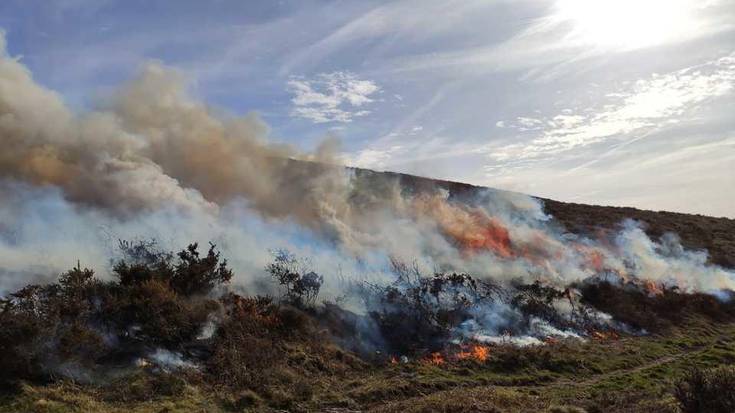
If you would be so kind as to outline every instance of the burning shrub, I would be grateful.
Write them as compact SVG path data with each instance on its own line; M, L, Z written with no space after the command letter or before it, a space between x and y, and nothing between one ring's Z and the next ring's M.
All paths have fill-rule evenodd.
M568 291L562 291L552 287L546 286L537 281L531 284L517 285L516 288L517 293L512 300L512 304L518 308L525 314L562 324L564 322L560 318L557 311L553 306L554 301L561 299L571 299L568 295Z
M735 370L731 367L724 367L712 370L692 369L676 384L674 394L682 411L686 413L722 413L735 411Z
M559 289L536 281L531 284L515 284L514 289L514 295L510 303L517 309L531 322L535 320L542 320L554 328L561 329L567 329L584 332L606 330L611 328L607 319L594 309L580 302L580 292L573 288Z
M476 280L466 273L438 273L431 277L423 277L415 265L411 266L397 260L392 260L392 268L397 280L387 286L365 285L364 297L371 316L377 323L385 340L392 351L403 353L413 353L418 351L439 349L445 344L453 329L469 318L471 309L492 300L493 293L497 291L497 287L489 282Z
M312 306L315 302L323 281L323 277L312 271L308 271L306 263L302 260L297 259L294 255L285 250L273 251L274 261L266 266L266 272L270 274L273 279L286 289L284 297L289 303L298 306Z
M0 383L4 387L13 383L20 379L38 379L42 377L43 365L42 355L37 349L45 326L41 321L42 319L34 314L23 311L18 308L14 297L4 301L2 313L0 313Z
M128 343L140 343L168 348L176 348L181 344L195 339L206 323L209 315L219 307L215 300L196 298L186 299L178 295L164 281L150 280L138 285L125 288L114 288L109 291L104 303L102 318L118 332L119 339Z
M200 257L197 244L192 244L178 254L176 262L172 254L159 251L153 242L140 242L136 244L121 242L121 249L125 258L117 263L113 270L120 282L109 284L102 299L103 306L101 317L118 332L119 339L130 344L135 343L173 348L195 339L206 323L210 314L220 308L215 300L206 297L216 286L228 282L233 275L225 260L220 260L220 253L211 245L206 257Z

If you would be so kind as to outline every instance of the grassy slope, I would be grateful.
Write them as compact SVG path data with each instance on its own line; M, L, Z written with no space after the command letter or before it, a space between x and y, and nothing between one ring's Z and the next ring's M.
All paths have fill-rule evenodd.
M393 365L352 372L341 378L310 377L311 386L306 397L286 403L275 395L273 399L260 399L251 394L233 395L216 389L187 385L174 395L145 401L112 402L109 393L128 391L142 376L134 378L120 388L92 388L66 383L44 387L25 386L20 393L5 397L0 404L0 412L125 412L246 411L249 403L251 410L268 411L273 404L289 411L318 411L431 412L435 411L458 412L524 412L549 411L556 406L577 406L590 412L639 411L676 411L670 391L673 381L691 366L714 366L735 363L735 325L714 325L692 319L685 327L665 336L627 337L615 340L561 343L531 350L495 348L487 363L468 362L437 366L418 361L403 365Z
M301 391L301 396L275 394L263 399L248 393L236 395L201 385L186 384L169 396L149 396L145 394L149 379L143 371L118 388L95 388L63 383L47 386L24 386L20 392L0 398L0 412L158 412L231 411L268 410L270 405L294 411L454 412L549 411L554 406L580 406L591 412L638 411L675 411L670 391L672 381L690 366L714 366L735 363L735 326L711 324L693 319L689 324L666 336L630 337L609 341L592 341L585 344L563 343L535 350L496 349L487 364L469 363L438 367L418 362L353 371L342 377L308 377L310 388ZM646 222L649 235L656 237L667 231L677 232L687 248L708 249L712 263L735 268L735 220L665 212L643 211L631 208L600 207L543 200L547 211L571 232L588 233L612 228L627 217ZM418 191L438 185L460 194L475 191L475 186L397 174L379 174L383 176L395 176ZM143 393L133 401L117 401L109 394L131 390Z

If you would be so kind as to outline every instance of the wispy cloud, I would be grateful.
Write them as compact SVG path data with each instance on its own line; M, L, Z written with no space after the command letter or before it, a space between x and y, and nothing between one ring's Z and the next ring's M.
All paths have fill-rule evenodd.
M534 9L536 14L531 13L523 19L530 23L503 42L483 44L474 43L468 47L461 46L419 54L398 56L390 62L389 72L396 73L445 69L455 74L458 70L466 74L482 74L491 71L530 70L527 74L530 78L548 79L566 71L580 70L579 62L610 54L686 42L735 29L732 23L733 11L728 0L649 0L642 2L634 0L624 0L600 2L585 0L558 0L551 2L540 2L546 7Z
M679 122L702 102L730 93L735 87L735 53L701 65L661 75L654 74L649 78L632 82L620 91L606 95L609 101L600 106L578 110L567 109L549 117L518 117L512 121L505 121L501 124L506 128L512 128L520 132L537 134L530 142L518 143L486 149L493 160L500 161L525 160L552 156L565 151L598 143L611 138L622 138L633 139L657 129Z
M442 35L450 35L465 27L461 24L469 16L494 4L485 0L403 0L401 1L391 1L366 10L328 33L322 38L287 57L280 70L281 76L290 73L298 68L309 68L366 39L373 39L391 36L391 43L398 39L408 42L414 42Z
M291 100L293 107L291 112L292 116L310 120L315 123L340 122L351 122L353 118L367 115L371 111L360 108L374 101L371 96L380 90L379 86L373 81L359 79L356 74L349 72L321 73L311 80L294 77L288 81L288 90L293 96Z

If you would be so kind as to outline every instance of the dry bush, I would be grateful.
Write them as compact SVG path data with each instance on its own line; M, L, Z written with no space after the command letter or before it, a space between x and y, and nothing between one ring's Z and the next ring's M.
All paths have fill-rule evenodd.
M212 245L205 257L199 257L196 244L191 245L174 259L172 254L158 252L152 243L120 243L124 258L113 267L118 280L105 282L96 279L92 270L77 267L60 276L58 282L46 285L30 285L10 295L0 304L0 383L11 384L22 380L45 381L68 373L56 370L62 365L71 365L85 377L88 372L104 369L107 364L133 360L153 348L162 347L176 350L186 346L195 340L212 314L220 309L218 301L206 296L218 286L228 281L233 275Z
M183 376L177 373L159 372L154 373L142 370L130 376L126 376L107 383L99 389L100 391L101 399L110 402L125 403L150 401L163 397L171 397L180 396L185 393L187 382Z
M731 367L722 367L712 370L692 369L676 384L674 394L683 413L724 413L735 412L735 370Z
M323 277L308 269L308 263L304 260L300 260L286 250L278 250L273 252L274 259L272 263L268 264L265 269L268 274L285 289L283 299L290 304L299 307L312 307L315 303L323 282Z
M318 387L327 388L334 379L352 368L353 361L339 350L330 345L330 340L318 327L311 315L296 307L275 304L270 297L242 297L232 293L223 299L227 314L212 340L212 355L207 359L205 367L206 377L212 382L236 392L253 391L246 399L233 402L238 405L263 402L276 409L291 409L297 404L310 400Z
M445 345L452 329L473 316L469 313L472 309L492 301L497 290L496 286L488 282L477 280L465 273L437 273L430 277L423 276L415 265L411 266L396 260L392 260L392 269L396 279L392 284L384 286L365 284L361 292L370 316L377 325L389 351L404 354L411 354L422 351L439 349Z
M218 328L213 340L213 352L207 363L207 369L213 379L222 384L242 388L259 388L267 384L264 372L279 362L279 358L284 357L279 350L277 339L280 335L281 323L277 307L269 297L246 298L235 294L230 294L223 299L227 313L227 318Z
M684 322L688 317L697 316L703 316L713 321L722 322L735 319L735 299L724 302L709 294L697 293L685 293L673 288L664 289L662 293L654 295L634 285L618 286L607 282L586 283L579 287L583 295L583 302L613 316L616 320L624 323L636 329L643 329L650 332L663 332Z

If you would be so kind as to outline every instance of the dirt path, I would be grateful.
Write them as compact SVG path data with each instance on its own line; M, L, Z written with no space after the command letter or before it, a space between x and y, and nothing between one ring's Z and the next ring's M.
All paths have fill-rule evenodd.
M701 349L694 349L674 355L667 356L652 360L648 362L638 366L630 368L617 370L599 374L580 381L576 381L566 378L554 381L537 387L545 387L562 385L567 386L588 386L593 385L605 380L624 375L633 374L675 361L688 355L690 355L704 350L700 348Z
M580 381L576 381L566 378L545 384L537 387L545 387L561 385L568 386L581 386L581 387L594 385L602 381L620 376L638 373L650 369L679 360L685 357L704 352L711 348L715 344L709 344L685 349L679 353L658 358L647 362L635 367L617 370L612 371L595 375L586 379ZM727 336L721 335L712 342L715 343Z

